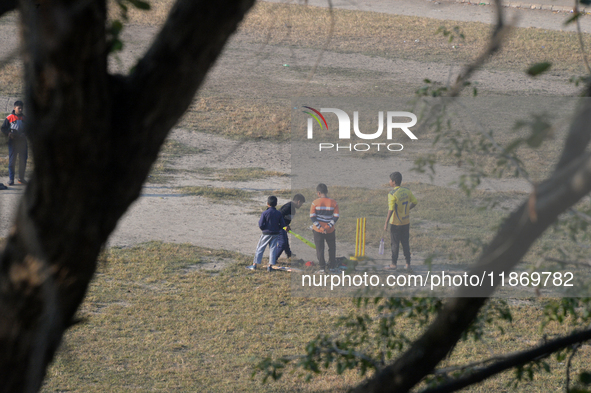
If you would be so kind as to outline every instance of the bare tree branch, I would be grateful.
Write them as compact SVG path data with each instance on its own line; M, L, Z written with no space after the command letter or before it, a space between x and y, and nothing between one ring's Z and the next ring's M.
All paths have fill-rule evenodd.
M197 89L203 81L208 70L213 64L230 35L234 32L246 12L253 4L255 0L232 0L208 1L178 0L172 9L166 22L154 43L143 58L138 63L135 70L128 79L126 89L121 96L127 100L127 106L123 110L128 113L130 124L135 126L131 133L141 134L143 139L163 141L170 129L178 120L189 106ZM167 96L167 92L175 94L174 100ZM155 95L156 90L162 93ZM157 154L157 149L152 153Z
M588 118L586 115L591 109L591 99L582 99L581 104L573 121L570 126L569 130L562 153L557 165L557 169L563 168L583 153L591 140L591 127L589 127ZM588 87L588 95L591 95L591 83Z
M591 329L589 329L566 336L549 342L533 349L519 352L506 356L504 360L500 361L471 374L433 388L427 389L420 393L442 393L453 392L482 381L492 376L509 369L526 364L532 361L543 359L555 352L571 345L587 341L591 339Z
M576 343L578 344L573 345L572 352L568 358L566 368L566 374L565 389L565 393L569 393L570 391L570 372L572 360L576 354L580 345L580 343Z
M484 52L464 68L464 69L457 77L455 82L450 91L449 96L454 97L458 96L467 81L477 69L481 67L493 54L500 50L502 42L511 30L511 26L504 23L503 9L501 0L495 0L495 4L497 20L488 45ZM516 24L514 20L512 24Z
M303 92L304 88L308 85L315 73L324 53L328 48L333 37L335 24L336 23L335 18L332 0L327 0L329 7L330 23L328 35L326 40L314 64L302 86L295 95L299 97Z
M483 367L477 367L487 364L501 360L505 360L509 355L499 355L479 361L471 362L466 364L455 366L451 366L439 369L434 370L433 375L446 375L450 373L450 372L461 371L468 369L472 369L477 368L481 369Z
M486 271L495 275L501 272L510 271L521 259L531 245L561 213L574 204L591 190L591 156L578 154L565 165L557 168L553 176L535 189L533 197L528 198L506 221L493 240L481 255L476 265L468 274L482 274ZM479 292L468 292L463 288L457 293L459 297L448 301L430 326L419 339L391 365L386 367L372 378L357 386L353 391L358 392L407 392L435 367L455 345L462 333L475 318L486 299L494 290L493 286L481 288ZM584 134L584 124L591 121L590 110L581 110L571 128L571 135ZM461 296L473 296L477 294L475 298L464 298ZM499 0L496 7L500 7ZM463 75L470 75L469 71Z
M587 73L591 75L591 70L587 57L584 45L581 28L579 19L581 14L578 6L579 0L575 0L574 2L575 2L573 9L574 12L576 17L575 21L576 23L578 39L579 39L579 44L581 48L582 56L586 67Z
M572 265L586 267L591 267L591 262L587 261L588 262L572 261L566 261L555 258L549 257L545 257L544 260L561 264L562 265Z
M544 182L536 189L535 208L537 219L533 223L530 218L529 201L525 201L505 222L493 240L481 255L476 265L467 273L481 275L486 271L496 275L501 272L508 272L520 261L533 243L561 213L591 191L591 155L586 154L572 162L566 167L554 173L552 177ZM406 392L419 382L424 376L432 372L437 363L441 361L453 347L465 329L473 320L488 297L495 289L491 286L484 286L473 292L468 288L462 288L457 294L458 298L451 299L447 302L434 321L419 339L391 365L386 367L372 378L355 388L355 392ZM462 296L479 296L475 298L466 298ZM591 117L591 112L586 116Z

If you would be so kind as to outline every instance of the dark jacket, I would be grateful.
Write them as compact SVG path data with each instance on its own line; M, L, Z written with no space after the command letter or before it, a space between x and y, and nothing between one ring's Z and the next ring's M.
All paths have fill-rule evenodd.
M24 132L24 115L17 116L13 110L11 114L5 119L0 129L3 134L9 137L9 142L13 140L26 140L26 136Z
M261 215L259 222L259 227L265 235L275 235L280 233L280 229L286 226L283 216L275 207L268 207Z
M282 206L279 210L282 214L284 218L286 226L290 224L294 217L296 213L296 209L295 206L292 206L293 202L294 201L290 201Z

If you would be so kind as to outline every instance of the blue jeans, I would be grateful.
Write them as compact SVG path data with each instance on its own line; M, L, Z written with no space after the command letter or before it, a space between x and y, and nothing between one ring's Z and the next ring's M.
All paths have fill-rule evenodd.
M276 254L277 252L277 254L275 258L277 261L281 255L285 250L285 252L288 258L291 257L292 251L291 253L287 231L281 228L277 244Z
M18 179L22 181L25 177L26 164L28 156L28 148L26 139L21 139L9 140L8 144L9 154L9 162L8 166L9 174L9 181L14 183L15 173L15 166L18 154L19 160L19 175Z
M277 249L277 244L280 234L271 235L261 234L256 250L254 258L253 264L261 264L263 255L265 249L269 244L269 261L270 265L276 265Z

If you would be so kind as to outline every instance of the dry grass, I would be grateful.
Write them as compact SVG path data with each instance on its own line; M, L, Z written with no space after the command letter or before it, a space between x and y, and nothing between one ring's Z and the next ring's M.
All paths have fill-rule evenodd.
M491 240L498 227L511 210L527 198L527 193L474 191L469 198L461 190L420 183L404 183L418 199L418 204L411 214L411 232L410 241L411 249L418 261L430 255L434 255L438 263L466 265L473 263L481 251L480 244L486 244ZM381 189L368 189L348 187L329 187L329 196L337 201L341 215L336 226L338 241L355 245L356 218L366 217L366 247L377 250L380 240L384 236L383 228L387 210L387 195L390 189L386 186ZM556 248L557 241L561 245L562 251L576 255L583 245L571 241L564 235L547 231L530 250L523 260L525 264L534 264L544 256L562 258ZM305 214L315 196L313 190L291 190L292 194L301 193L305 196L307 202L291 225L295 233L306 234L310 223ZM389 245L389 233L385 237Z
M386 58L398 58L442 64L465 64L487 44L489 25L479 23L438 21L434 19L340 10L335 10L336 25L329 50L347 53L359 53ZM267 138L283 140L289 139L289 104L280 93L260 87L249 96L234 97L231 92L204 91L185 115L181 124L189 128L235 138ZM241 40L258 43L271 47L322 48L327 38L330 17L327 9L321 8L259 2L247 17L241 28ZM485 66L489 69L523 71L533 63L541 61L553 61L552 74L561 74L565 80L571 75L576 75L584 72L576 34L572 33L519 28L515 30L501 52ZM334 80L353 81L367 81L371 88L380 77L371 72L358 72L321 65L316 72L317 77L327 76ZM457 25L466 36L465 40L456 39L451 43L441 34L434 33L442 26L450 30ZM545 154L527 151L525 162L539 162ZM437 151L437 156L445 165L458 163ZM293 72L304 73L310 70L291 68L284 74L287 79L293 77ZM366 94L389 94L376 86L377 90L369 90ZM587 47L591 46L589 35L584 35ZM537 164L532 166L534 171L541 167ZM533 173L537 178L545 174Z
M5 67L0 67L0 94L7 96L23 96L24 90L23 73L23 69L21 64L15 61L4 66ZM11 111L13 102L5 103L3 102L0 107L0 111Z
M402 58L424 62L465 63L469 61L485 47L490 33L490 25L477 22L466 22L444 21L428 18L383 14L379 13L334 9L335 28L329 49L337 52L370 54L390 58ZM271 45L322 48L327 39L330 25L330 14L327 8L308 6L258 2L245 19L240 29L254 41ZM532 28L516 28L504 46L502 52L494 57L486 67L490 68L523 71L531 64L544 61L552 61L554 72L567 72L585 74L577 36L573 33ZM163 23L172 4L172 0L150 1L152 8L149 12L130 10L129 22L134 24L159 25ZM465 36L463 40L457 37L450 43L447 37L436 33L441 26L451 31L456 25ZM111 3L109 14L112 19L117 16L118 8ZM591 47L591 37L585 33L584 39L586 48Z
M355 377L320 379L311 385L289 376L281 383L261 386L260 382L250 380L254 359L270 355L279 355L299 351L305 342L320 332L329 331L339 315L353 308L349 300L297 299L290 296L289 275L280 274L269 276L263 272L249 272L244 269L251 259L232 252L209 250L193 246L149 243L130 249L111 249L105 256L106 262L95 279L80 313L86 322L69 330L62 351L49 371L43 392L58 391L97 392L114 391L219 391L313 391L338 388L355 381ZM221 272L202 270L198 266L213 262L227 265Z
M359 53L391 59L397 58L448 64L463 64L471 60L486 44L490 26L482 23L441 21L432 19L336 9L334 13L336 21L334 33L329 50L347 53ZM256 90L251 97L229 97L218 92L202 92L202 97L197 98L182 120L181 125L195 130L209 132L234 138L264 138L289 140L289 104L284 95L280 97L275 93L269 94ZM268 46L314 48L322 48L327 38L331 18L326 8L259 2L248 15L240 29L240 39ZM519 28L515 30L500 54L496 55L485 67L492 69L524 71L532 63L543 61L553 61L551 73L563 75L565 80L570 76L584 73L577 37L572 33ZM162 24L172 4L172 0L151 1L152 8L149 12L130 9L128 23L149 26ZM11 64L1 71L0 93L8 95L18 95L22 90L19 65ZM377 75L347 72L321 64L317 71L318 75L326 74L346 80L366 80L373 87ZM442 26L450 30L457 25L465 35L465 40L456 39L451 43L441 34L435 32ZM388 95L389 85L371 91L366 93ZM119 12L112 1L109 11L110 18L116 18ZM591 47L590 35L584 35L585 45Z
M128 22L132 24L138 24L150 26L154 26L163 25L174 2L173 0L149 0L150 7L151 7L149 11L139 10L127 3L128 7ZM110 20L121 19L121 10L115 1L112 0L108 2L108 17Z
M290 275L281 271L271 274L262 271L248 272L244 268L252 258L231 252L211 250L189 245L162 244L153 242L126 249L109 249L79 313L84 322L69 329L60 352L48 372L43 392L69 391L74 392L136 391L281 392L340 392L359 381L359 377L352 372L339 376L332 370L306 384L295 374L286 374L280 381L262 385L259 379L251 380L250 375L257 359L304 353L304 345L318 334L338 334L341 330L334 327L338 317L356 311L350 299L296 298L291 296ZM543 319L541 311L542 301L530 300L511 301L514 320L512 324L502 323L505 335L493 326L484 327L484 340L460 342L443 365L459 364L487 358L492 355L529 348L540 341L539 327ZM508 391L524 392L559 391L563 388L564 364L549 358L553 374L541 373L531 382L524 383ZM512 372L507 372L470 389L476 392L507 391L506 385L512 378ZM573 363L573 373L584 369L590 362L591 347L587 345L581 348ZM395 330L411 339L417 337L421 329L405 318L401 318ZM572 329L567 320L567 326L551 323L545 332L550 339ZM220 270L199 269L213 264L225 266Z
M240 201L251 201L254 193L238 189L217 187L197 186L191 186L189 187L179 187L178 189L180 193L193 196L202 196L207 198L213 202L220 203L224 203L229 200Z
M232 252L209 250L193 246L150 243L131 248L109 250L80 312L85 322L72 328L58 357L50 369L43 391L105 392L113 391L341 391L360 380L353 372L339 377L333 372L306 385L294 375L287 375L281 382L264 385L249 379L255 358L304 353L304 345L318 333L333 333L337 317L355 310L348 299L308 299L291 297L289 274L247 273L243 267L252 259ZM421 18L403 17L338 10L332 49L342 52L448 63L468 61L486 42L486 25L474 23L450 23ZM478 209L487 195L475 192L475 199L468 200L457 191L419 184L410 184L420 202L413 214L413 248L424 253L437 252L459 261L470 261L470 248L459 239L475 235L490 236L490 223L497 223L504 212L496 210L482 212ZM245 99L199 98L182 121L186 126L231 137L288 139L289 117L284 105L255 104ZM243 26L243 30L254 42L320 48L328 32L328 12L324 9L259 3ZM553 59L555 72L582 72L575 35L570 33L544 32L534 29L518 29L508 43L504 52L489 64L489 68L522 70L532 62ZM485 341L460 343L445 365L471 361L498 353L528 348L538 342L538 326L542 319L539 301L522 301L513 306L515 320L504 335L490 327ZM368 228L369 244L376 246L385 210L385 190L335 189L330 190L341 206L343 219L338 223L339 237L352 241L353 227L346 217L364 216L374 219ZM553 374L543 374L511 391L558 391L563 389L564 364L550 363L558 370ZM130 23L153 25L162 23L172 1L152 1L151 13L130 11ZM0 80L0 93L17 96L22 90L19 68L7 66ZM461 27L467 39L454 49L446 39L433 34L440 25ZM245 200L251 196L231 189L193 189L189 191L216 199L234 197ZM471 391L504 391L510 378L509 372L476 386ZM590 346L584 346L574 361L574 371L587 367L590 360ZM398 328L412 338L420 333L414 324L402 320ZM552 323L547 330L549 337L565 333L565 327ZM221 271L197 268L213 261L226 265ZM498 193L494 196L500 200L521 199L522 195ZM306 220L294 220L294 230ZM304 192L309 202L314 195Z
M350 53L361 53L389 58L401 58L423 62L466 63L485 48L490 32L490 25L477 22L444 21L428 18L383 14L379 13L334 9L335 27L329 50ZM273 45L321 48L327 39L330 23L329 9L309 6L274 4L259 2L249 14L242 26L242 31L252 36L255 40ZM515 28L500 54L496 55L486 67L522 71L535 62L547 61L553 62L553 70L584 73L584 66L580 52L577 34L572 33L529 28ZM462 41L459 37L450 43L447 37L436 33L441 26L451 31L457 25L466 38ZM591 43L591 37L587 33L583 37L587 48Z
M177 169L171 167L173 161L183 155L198 154L204 152L204 149L196 148L192 147L169 138L164 144L160 152L158 159L154 164L148 178L148 182L153 183L160 184L169 182L171 180L171 176L185 171Z
M212 133L230 138L255 139L290 140L290 114L288 100L283 104L269 104L258 101L253 104L251 100L236 98L208 97L197 97L181 120L180 126L194 130Z
M230 168L220 169L204 167L193 170L190 172L206 175L208 178L222 181L230 181L234 182L241 181L248 181L273 177L285 177L290 175L285 173L276 171L269 171L259 167L253 168Z

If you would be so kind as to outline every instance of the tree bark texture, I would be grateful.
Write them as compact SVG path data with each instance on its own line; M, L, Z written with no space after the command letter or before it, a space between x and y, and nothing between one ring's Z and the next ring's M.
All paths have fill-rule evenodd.
M20 0L26 85L27 128L36 165L29 184L20 203L16 219L0 258L0 392L31 392L39 390L47 366L53 357L65 330L71 324L95 271L97 257L120 218L140 193L143 184L169 131L187 109L206 74L254 0L222 0L210 1L178 0L151 48L129 76L109 75L107 68L109 45L106 38L106 5L104 0L91 1L53 0L41 1L39 7L32 0Z

